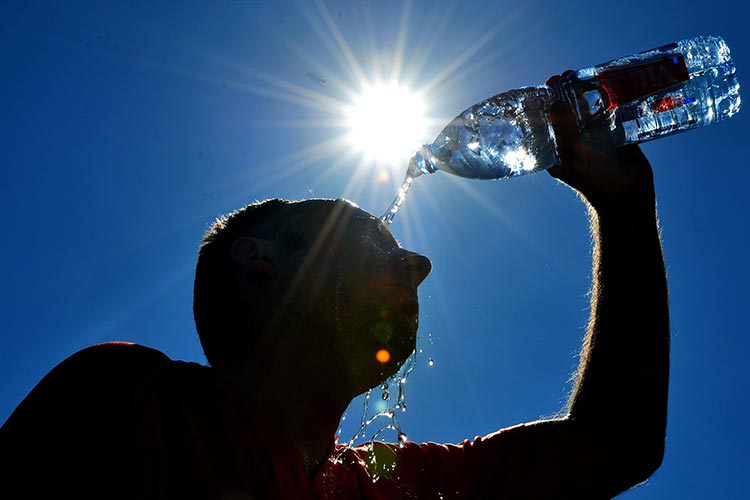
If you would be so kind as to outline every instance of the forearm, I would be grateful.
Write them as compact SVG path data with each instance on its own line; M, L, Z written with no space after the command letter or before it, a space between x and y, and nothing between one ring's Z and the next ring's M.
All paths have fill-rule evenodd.
M636 453L644 453L648 460L660 461L663 452L669 371L669 321L667 287L655 207L647 198L634 204L614 203L591 211L594 246L594 263L590 321L585 339L575 386L569 402L569 418L600 434L616 440Z

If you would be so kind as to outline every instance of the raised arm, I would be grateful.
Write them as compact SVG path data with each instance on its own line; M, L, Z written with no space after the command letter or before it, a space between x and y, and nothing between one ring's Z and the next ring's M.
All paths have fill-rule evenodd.
M565 177L572 171L574 178L566 179L589 202L594 244L591 314L575 386L569 402L569 418L600 433L611 432L619 443L618 451L632 461L628 466L636 475L635 479L644 479L660 465L663 453L666 424L669 365L669 319L667 286L657 221L653 180L650 165L637 146L622 148L611 158L587 149L566 135L564 114L558 129L568 145L564 155L570 170L551 173ZM617 182L611 183L584 172L573 170L578 165L605 173L608 168L617 169Z
M513 459L508 484L511 498L610 498L648 478L661 464L664 451L669 371L669 320L667 286L657 221L653 176L650 165L637 145L624 147L609 155L588 148L580 142L573 115L566 107L553 109L553 120L563 164L550 170L550 174L574 188L588 204L594 245L593 277L590 318L581 353L579 367L565 417L525 425L512 442Z
M574 390L569 401L569 417L592 426L603 420L633 427L630 439L646 469L652 471L661 463L666 423L669 364L669 321L667 285L657 220L653 176L649 163L638 146L625 147L608 156L587 148L580 143L571 114L558 107L554 120L561 145L564 166L550 172L576 189L589 203L594 244L591 313Z

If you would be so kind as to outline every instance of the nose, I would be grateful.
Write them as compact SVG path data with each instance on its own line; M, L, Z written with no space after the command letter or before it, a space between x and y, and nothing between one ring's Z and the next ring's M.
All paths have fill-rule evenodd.
M393 268L399 278L406 280L415 287L422 283L431 270L432 265L428 258L420 254L402 249L398 254L393 256Z

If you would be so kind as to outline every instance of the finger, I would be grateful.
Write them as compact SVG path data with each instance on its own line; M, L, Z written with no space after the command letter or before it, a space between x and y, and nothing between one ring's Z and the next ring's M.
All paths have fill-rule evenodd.
M573 112L567 104L560 102L555 102L550 109L550 119L554 130L562 168L551 172L552 176L561 180L572 187L581 190L584 186L596 173L592 167L596 162L592 156L593 152L583 144L579 133L577 121Z
M573 70L567 70L562 73L562 75L554 75L550 77L549 77L545 83L548 87L554 85L559 82L559 80L563 78L572 73L573 73Z
M557 101L551 106L550 113L550 120L556 136L558 147L562 150L568 150L576 145L580 142L580 138L577 123L575 116L570 108L567 104Z

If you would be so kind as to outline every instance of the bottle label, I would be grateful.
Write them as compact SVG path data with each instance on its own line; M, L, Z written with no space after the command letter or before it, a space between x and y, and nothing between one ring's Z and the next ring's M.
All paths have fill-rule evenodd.
M693 104L698 100L694 97L688 97L681 94L668 95L649 104L645 103L632 107L626 106L616 110L617 121L623 123L642 118L648 115L661 113Z
M662 56L646 61L642 61L602 71L598 76L602 87L608 110L616 108L621 105L688 81L690 77L683 56L679 54Z

